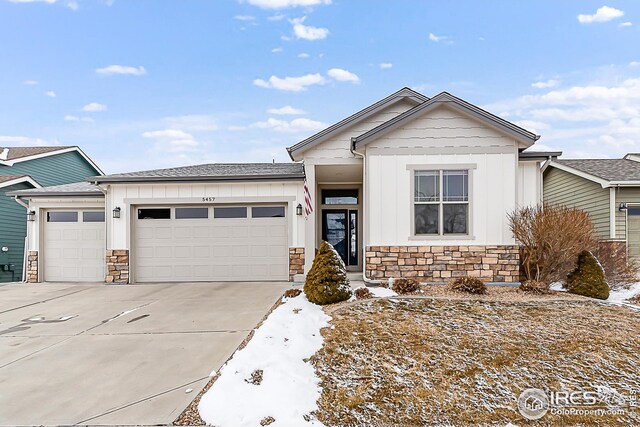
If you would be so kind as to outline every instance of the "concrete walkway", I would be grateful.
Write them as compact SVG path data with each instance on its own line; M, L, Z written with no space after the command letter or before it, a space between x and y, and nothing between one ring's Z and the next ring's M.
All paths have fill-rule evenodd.
M218 370L290 284L286 283L198 283L200 284L110 285L47 284L35 285L13 284L0 287L0 425L169 425L176 418L205 385L212 370Z

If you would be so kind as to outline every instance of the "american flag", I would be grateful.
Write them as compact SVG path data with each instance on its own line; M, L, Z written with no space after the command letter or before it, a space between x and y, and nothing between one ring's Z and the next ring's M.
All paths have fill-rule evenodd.
M307 185L307 181L305 179L303 189L304 193L305 205L305 216L309 216L313 211L312 202L311 196Z

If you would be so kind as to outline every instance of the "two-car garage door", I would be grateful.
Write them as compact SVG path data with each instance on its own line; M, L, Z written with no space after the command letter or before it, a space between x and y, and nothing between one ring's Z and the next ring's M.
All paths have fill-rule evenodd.
M242 281L288 280L288 240L286 211L285 206L261 205L244 205L240 206L168 206L138 207L134 210L133 251L134 282Z

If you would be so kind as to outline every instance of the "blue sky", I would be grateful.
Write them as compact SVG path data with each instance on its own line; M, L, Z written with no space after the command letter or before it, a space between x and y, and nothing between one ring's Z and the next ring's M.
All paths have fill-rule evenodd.
M210 162L289 161L285 148L406 85L430 96L445 90L542 135L540 148L564 150L566 157L615 157L640 149L640 3L636 1L479 1L215 0L0 0L0 145L80 145L107 173Z

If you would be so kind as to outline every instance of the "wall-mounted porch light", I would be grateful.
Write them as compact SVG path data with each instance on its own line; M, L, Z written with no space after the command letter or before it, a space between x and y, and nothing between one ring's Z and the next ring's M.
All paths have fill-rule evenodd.
M623 202L624 203L620 203L619 207L619 211L626 211L628 209L627 204Z
M33 222L34 221L35 221L36 212L32 210L27 212L27 221Z
M299 216L301 216L303 212L303 208L301 204L298 204L296 208L296 214Z
M119 207L115 207L112 212L113 212L113 218L120 218L121 210L121 208Z

